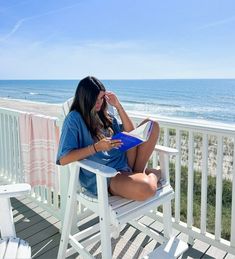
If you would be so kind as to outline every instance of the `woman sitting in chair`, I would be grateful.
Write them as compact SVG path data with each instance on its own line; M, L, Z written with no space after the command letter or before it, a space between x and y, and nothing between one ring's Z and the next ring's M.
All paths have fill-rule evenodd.
M65 118L62 130L57 158L57 164L63 165L86 158L105 165L115 168L119 173L114 177L107 179L108 189L109 193L113 195L118 195L129 199L138 200L144 200L153 196L156 191L160 173L156 170L146 168L146 165L153 151L157 141L159 133L159 127L157 122L153 122L153 127L150 135L147 141L140 145L125 152L123 152L118 149L122 144L121 140L112 140L111 137L122 130L115 117L108 112L107 107L107 103L117 109L122 123L122 127L124 131L129 132L134 129L134 125L114 93L106 91L104 86L97 78L88 76L79 82L69 114ZM81 168L80 177L80 182L83 188L94 195L97 195L96 175Z

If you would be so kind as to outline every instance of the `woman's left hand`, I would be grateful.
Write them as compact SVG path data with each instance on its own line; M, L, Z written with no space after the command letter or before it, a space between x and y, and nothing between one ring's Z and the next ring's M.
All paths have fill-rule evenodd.
M105 94L106 101L111 105L115 107L116 108L120 106L120 103L117 97L113 92L108 92L108 90Z

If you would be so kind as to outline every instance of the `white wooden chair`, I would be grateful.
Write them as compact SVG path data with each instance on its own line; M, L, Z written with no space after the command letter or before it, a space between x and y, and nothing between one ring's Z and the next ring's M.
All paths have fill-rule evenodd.
M118 172L114 169L86 159L69 164L70 178L64 219L59 250L57 259L62 259L77 252L84 258L94 258L86 248L97 241L101 240L101 244L102 258L107 259L112 259L111 237L115 238L119 237L120 233L121 227L127 223L132 225L149 236L163 244L144 258L178 258L188 248L187 244L176 238L172 235L172 224L171 201L174 197L174 191L170 184L169 175L169 155L177 154L177 150L170 148L156 145L156 149L159 153L159 157L162 177L162 187L158 189L155 196L145 201L137 201L125 199L121 197L108 195L106 178L115 176ZM81 192L81 187L79 184L79 173L81 167L97 175L96 176L97 182L98 196L92 196L87 193ZM142 224L138 219L142 216L146 215L156 220L156 209L159 205L163 205L163 214L164 236ZM73 224L72 218L76 215L78 220L78 227L87 221L92 214L99 216L99 222L85 229L76 231L72 228ZM67 114L72 100L71 99L64 104L63 109L65 115Z
M21 184L17 184L5 185L0 186L0 230L1 234L0 243L0 259L12 259L17 258L26 259L31 258L31 248L27 242L21 239L16 237L16 235L13 218L10 200L11 197L17 197L28 194L30 192L31 188L29 184L19 183Z

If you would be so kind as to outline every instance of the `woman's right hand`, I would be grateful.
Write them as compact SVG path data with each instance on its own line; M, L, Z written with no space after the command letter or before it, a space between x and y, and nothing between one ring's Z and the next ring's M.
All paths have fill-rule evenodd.
M122 145L122 141L117 139L113 140L109 138L103 138L103 139L99 141L96 143L95 144L95 148L98 152L101 151L108 151L112 149L113 148L118 148Z
M106 91L105 94L106 101L112 106L114 106L116 108L120 107L121 105L116 95L115 94L115 93L108 91Z

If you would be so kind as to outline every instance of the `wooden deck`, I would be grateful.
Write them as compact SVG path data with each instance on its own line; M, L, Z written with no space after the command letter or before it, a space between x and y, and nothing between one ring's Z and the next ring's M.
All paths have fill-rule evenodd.
M28 198L17 199L13 198L11 200L12 204L17 236L28 241L32 248L32 254L33 258L50 259L56 258L59 246L60 234L59 230L60 226L60 222L43 209L38 206ZM122 232L121 238L114 242L114 258L124 258L128 259L133 258L139 258L148 251L152 251L158 244L147 236L132 227L133 226L126 225ZM235 258L235 256L228 254L225 252L200 241L196 240L194 245L188 249L188 250L183 256L183 258L217 258L219 259L224 258L228 259ZM145 224L150 225L148 226L162 232L162 226L158 222L154 222L148 218L144 218L143 220ZM92 249L97 258L100 258L100 248L99 243L90 248ZM180 239L185 241L187 240L185 235L181 233L176 233ZM76 258L77 256L69 257L71 258Z

